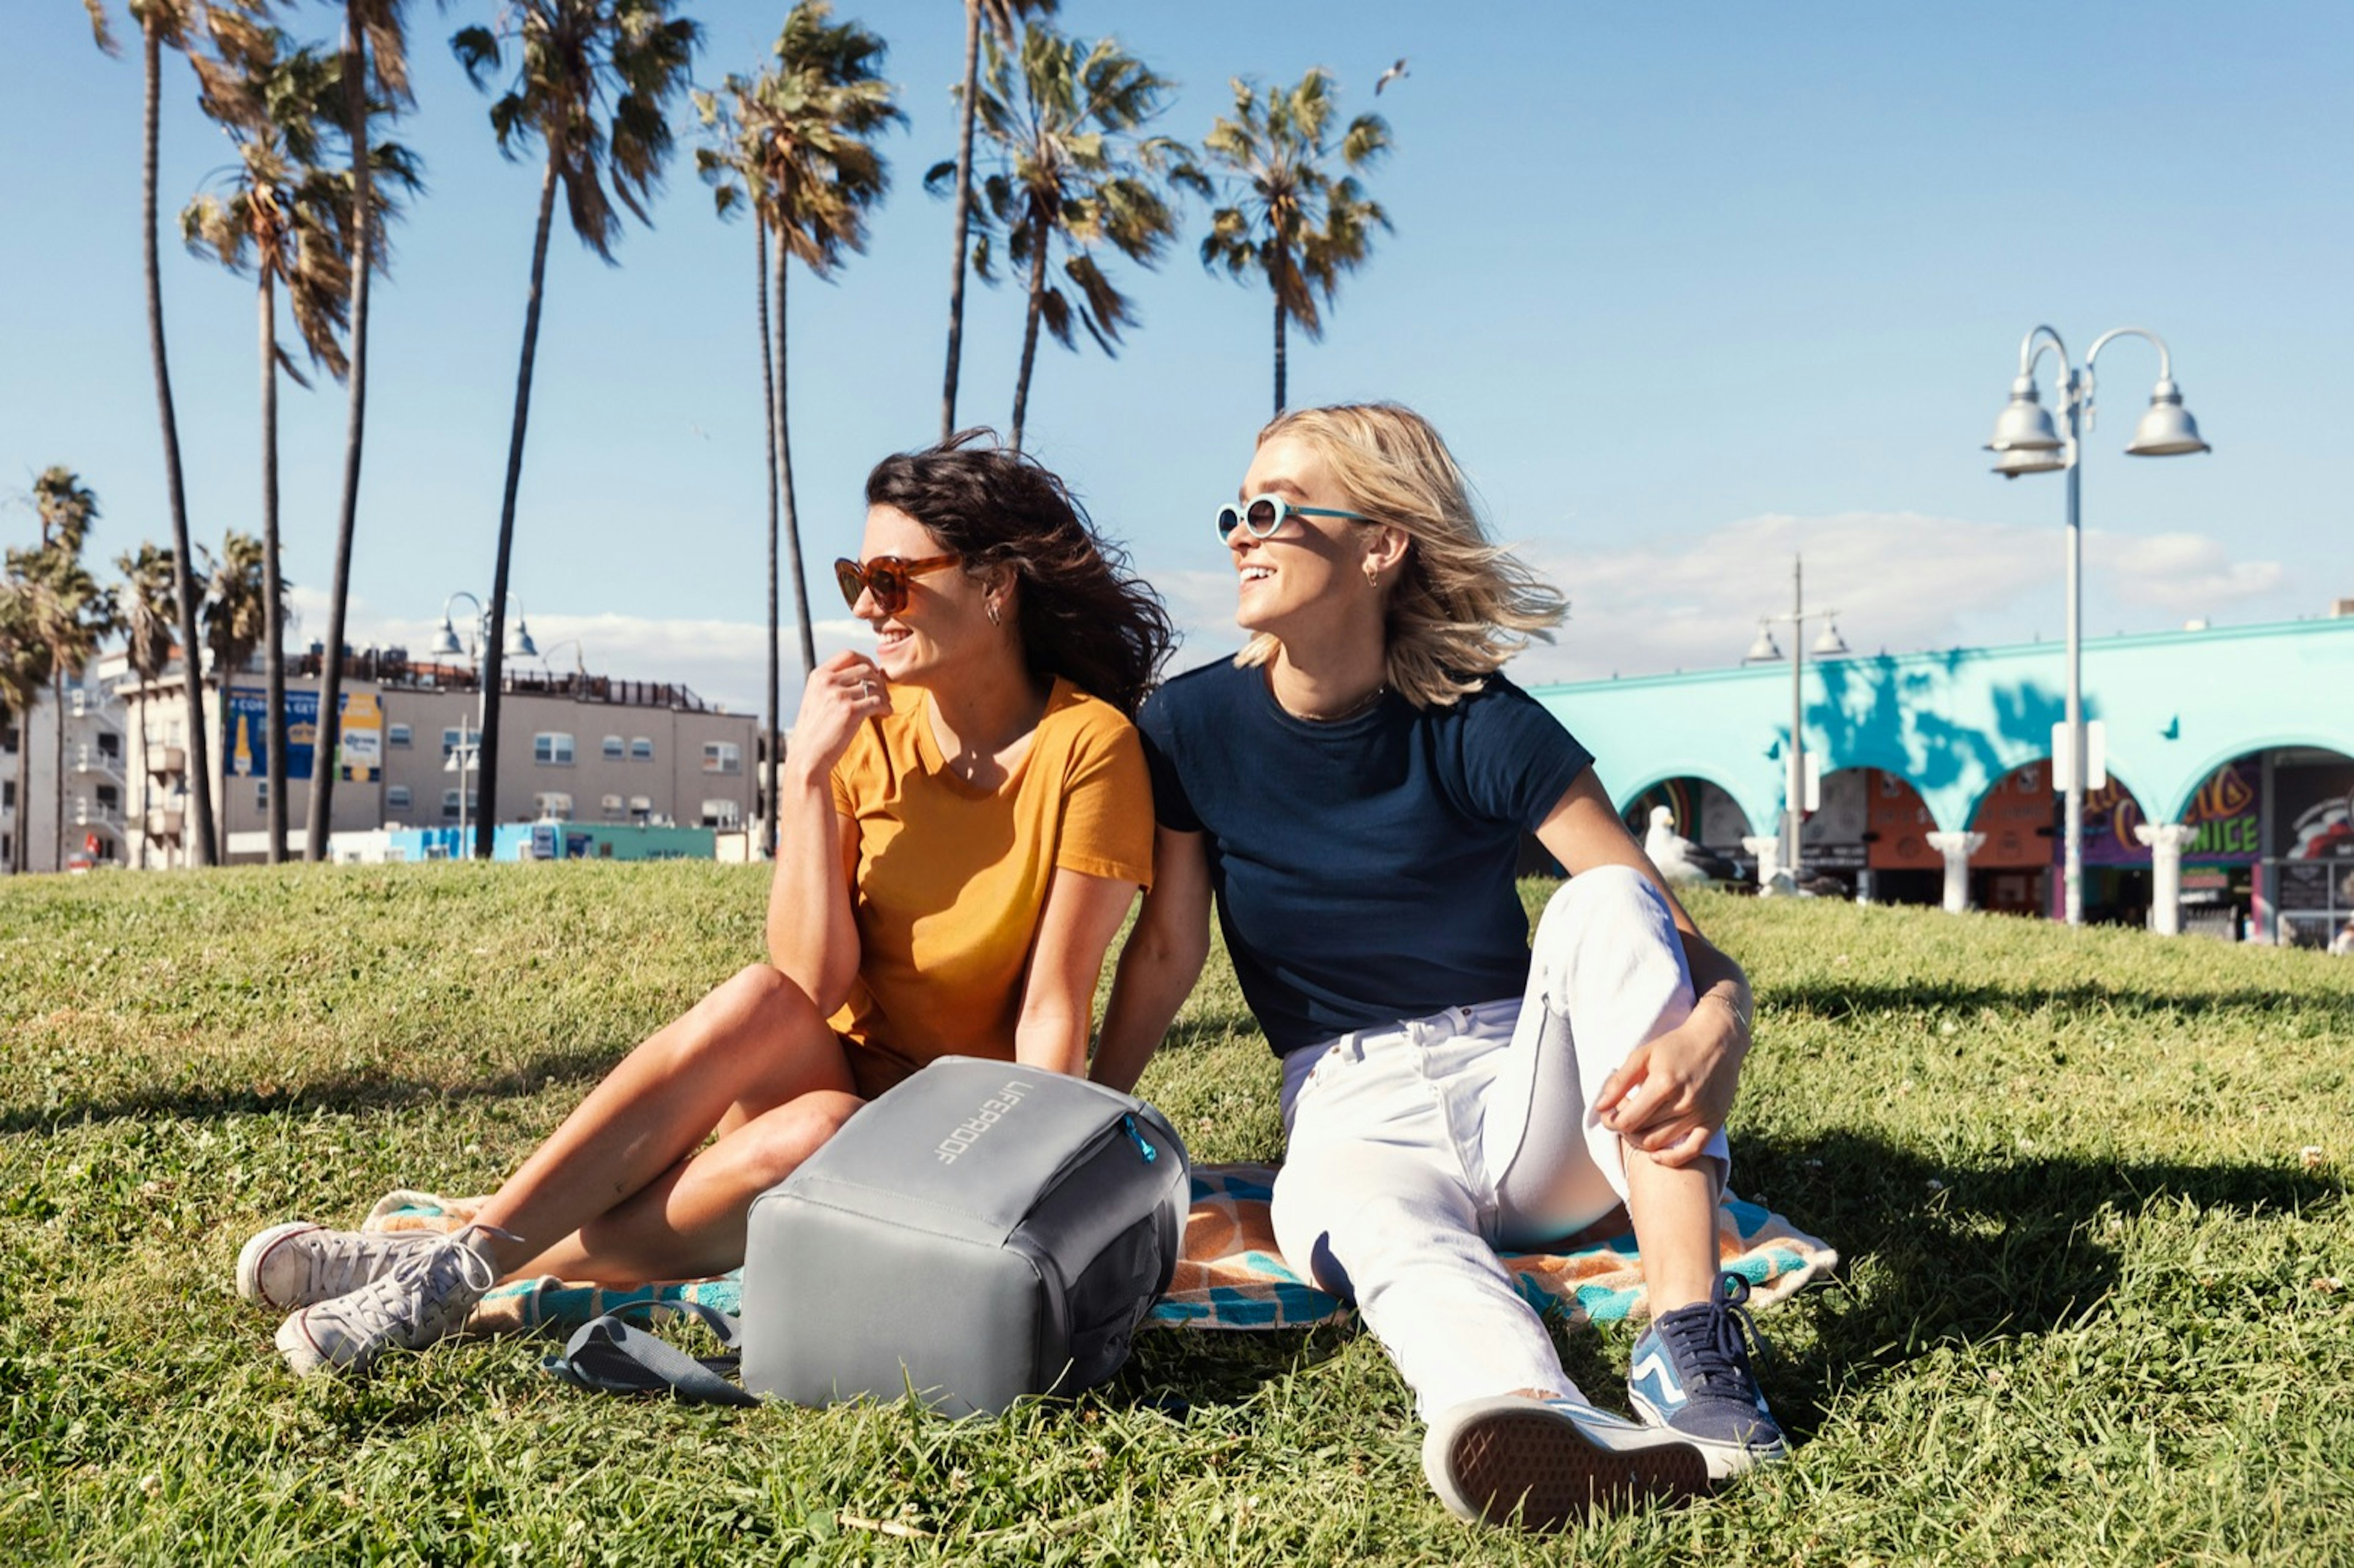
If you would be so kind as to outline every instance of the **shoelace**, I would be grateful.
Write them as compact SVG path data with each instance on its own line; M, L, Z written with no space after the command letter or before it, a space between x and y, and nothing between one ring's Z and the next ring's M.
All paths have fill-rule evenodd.
M522 1239L496 1226L471 1224L417 1249L414 1255L403 1259L379 1281L384 1289L369 1288L341 1298L365 1335L371 1338L387 1337L403 1325L414 1330L439 1327L432 1319L447 1311L448 1287L440 1280L450 1272L478 1295L497 1282L498 1270L467 1241L477 1234L514 1241Z
M1706 1310L1683 1309L1657 1319L1656 1325L1663 1340L1668 1341L1680 1366L1690 1370L1700 1387L1712 1393L1750 1401L1758 1397L1755 1379L1747 1365L1746 1350L1754 1348L1762 1359L1767 1351L1744 1304L1750 1292L1744 1277L1728 1272L1720 1278L1723 1298L1701 1304Z
M370 1251L419 1252L429 1250L432 1236L410 1233L389 1234L353 1232L323 1231L306 1238L311 1243L300 1252L306 1264L305 1297L313 1300L327 1299L355 1288L350 1282Z

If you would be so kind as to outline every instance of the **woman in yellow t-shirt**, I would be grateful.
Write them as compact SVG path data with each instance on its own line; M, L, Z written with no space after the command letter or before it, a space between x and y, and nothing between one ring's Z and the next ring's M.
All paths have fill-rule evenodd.
M1172 641L1167 616L1051 472L1015 453L962 439L885 461L870 474L862 557L835 563L851 610L877 633L874 654L837 653L810 677L778 780L778 851L767 919L768 961L747 968L630 1054L454 1236L381 1236L281 1224L251 1238L239 1259L238 1287L250 1301L289 1311L276 1342L293 1370L363 1369L389 1347L420 1348L460 1326L484 1288L525 1271L620 1284L709 1275L741 1264L749 1202L788 1175L871 1097L943 1054L990 1055L1072 1074L1084 1071L1094 992L1108 941L1152 871L1153 801L1132 717Z

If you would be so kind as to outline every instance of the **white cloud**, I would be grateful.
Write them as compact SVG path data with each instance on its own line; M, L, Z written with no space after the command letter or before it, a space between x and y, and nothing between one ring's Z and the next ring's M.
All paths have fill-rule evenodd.
M1778 514L1745 519L1666 546L1594 553L1532 551L1530 557L1573 598L1573 616L1553 648L1535 647L1515 667L1524 680L1566 680L1725 666L1737 662L1755 636L1759 617L1786 612L1791 604L1791 559L1803 553L1808 606L1835 608L1847 643L1860 652L1931 648L2026 636L2058 621L2062 549L2054 530L1897 513L1800 517ZM2278 562L2232 560L2224 543L2199 535L2122 535L2087 532L2087 574L2101 602L2184 614L2246 605L2283 586ZM1774 634L1786 650L1791 630L1783 625Z

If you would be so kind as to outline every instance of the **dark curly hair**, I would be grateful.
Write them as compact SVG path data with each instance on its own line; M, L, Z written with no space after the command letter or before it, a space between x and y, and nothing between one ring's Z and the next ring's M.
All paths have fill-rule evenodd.
M928 530L971 571L1002 564L1013 569L1018 584L1017 613L1026 667L1039 677L1059 676L1133 717L1174 643L1172 623L1156 593L1129 571L1126 552L1097 533L1083 508L1059 477L1032 459L1004 447L991 429L974 428L933 447L887 457L871 471L865 492L868 504L896 507Z

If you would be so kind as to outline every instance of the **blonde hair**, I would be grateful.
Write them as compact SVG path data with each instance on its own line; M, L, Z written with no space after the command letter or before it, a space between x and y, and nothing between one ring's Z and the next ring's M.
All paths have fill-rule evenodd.
M1570 608L1562 595L1509 551L1491 543L1471 500L1468 482L1438 432L1419 415L1397 403L1374 403L1307 408L1281 414L1258 432L1257 444L1281 435L1308 442L1331 470L1351 508L1404 532L1410 540L1405 565L1384 604L1387 683L1416 706L1446 705L1479 690L1489 675L1535 638L1548 641ZM1261 632L1235 657L1238 666L1262 665L1278 651L1279 639Z

